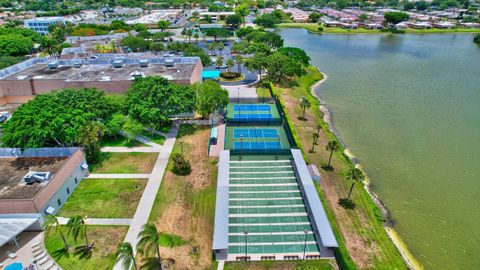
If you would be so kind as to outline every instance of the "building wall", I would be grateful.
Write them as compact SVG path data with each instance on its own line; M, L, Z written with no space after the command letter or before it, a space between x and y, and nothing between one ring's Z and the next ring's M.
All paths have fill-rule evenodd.
M198 61L195 66L192 72L192 75L191 75L189 84L192 84L203 81L202 80L202 76L203 66L201 62L202 61Z

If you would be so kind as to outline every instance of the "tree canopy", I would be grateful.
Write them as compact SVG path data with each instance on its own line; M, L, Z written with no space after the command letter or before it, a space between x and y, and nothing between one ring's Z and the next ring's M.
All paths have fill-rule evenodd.
M223 107L227 105L229 101L228 98L228 92L224 89L217 83L213 81L206 81L200 84L196 84L192 87L195 89L197 96L196 111L204 117L205 117L212 113L218 109Z
M242 23L243 22L243 18L239 15L235 14L231 15L230 15L225 18L225 23L230 26L235 28L239 27Z
M144 78L136 78L126 95L126 105L129 116L141 123L153 127L158 126L168 121L170 116L183 113L193 112L195 108L195 92L191 87L169 83L167 79L160 77L146 77Z
M299 76L303 74L304 70L301 63L279 52L276 52L266 58L266 69L268 74L268 78L272 81L276 83L281 82L291 77L295 76Z
M71 146L78 145L79 130L87 124L101 119L105 119L116 110L111 100L105 96L103 92L93 88L79 89L63 89L44 94L38 95L32 100L22 105L15 112L12 117L5 125L4 130L4 134L2 139L5 145L9 147L18 147L23 148L38 147Z
M306 66L309 65L310 61L310 57L307 55L305 51L299 48L293 47L283 47L277 50L279 52L291 58L296 61L301 63Z
M384 19L386 24L392 27L399 23L403 21L408 20L409 16L407 13L403 12L385 12L384 15Z
M10 34L6 35L0 35L0 55L16 56L20 56L28 54L32 51L33 47L33 41L28 37L23 36L18 34Z

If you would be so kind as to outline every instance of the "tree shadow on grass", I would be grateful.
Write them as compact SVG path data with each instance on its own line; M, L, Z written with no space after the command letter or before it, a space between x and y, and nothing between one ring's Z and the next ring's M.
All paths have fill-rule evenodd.
M355 209L355 205L356 206L354 202L353 201L346 198L340 198L338 202L340 206L344 207L343 208L352 210Z
M330 165L326 164L321 165L321 168L326 171L334 171L334 167Z
M70 256L69 250L67 248L63 247L64 248L61 248L52 252L51 255L55 260L59 260L61 258L66 257L64 258L69 258Z

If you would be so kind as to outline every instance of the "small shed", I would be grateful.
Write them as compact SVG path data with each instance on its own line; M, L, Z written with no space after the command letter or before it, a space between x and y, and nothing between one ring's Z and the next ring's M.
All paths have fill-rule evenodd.
M311 164L307 166L308 168L308 170L312 178L315 182L320 183L320 181L321 177L318 169L316 165L312 164Z

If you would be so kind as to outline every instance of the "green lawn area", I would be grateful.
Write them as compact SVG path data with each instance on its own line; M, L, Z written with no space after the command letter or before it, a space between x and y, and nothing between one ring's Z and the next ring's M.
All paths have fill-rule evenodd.
M148 138L153 142L160 145L163 145L166 138L164 136L156 134L157 133L152 133L148 131L144 130L145 131L142 131L141 135Z
M336 254L337 261L341 269L407 269L400 254L385 231L382 216L367 192L361 185L354 185L353 200L356 205L355 210L348 210L339 206L338 200L348 194L351 182L344 178L352 162L342 154L342 151L334 153L332 160L333 171L322 170L322 178L321 187L316 188L320 197L326 206L326 211L339 244ZM328 162L329 152L325 151L325 145L331 140L337 140L334 135L328 130L328 126L323 120L322 115L318 108L320 102L310 93L310 87L316 82L323 78L322 74L314 67L308 67L306 75L296 79L297 85L291 88L277 88L276 92L281 96L280 100L285 104L289 123L293 125L295 136L307 162L316 164L319 169ZM301 121L298 117L303 113L299 105L300 96L304 96L313 104L306 111L307 121ZM321 125L320 135L316 153L308 153L312 143L312 134L316 132L316 125Z
M312 32L318 33L333 34L387 34L392 33L386 29L367 29L363 28L353 29L345 29L338 27L327 27L323 26L323 31L319 31L318 29L320 25L316 23L284 23L276 25L280 28L303 28ZM400 34L402 33L415 34L419 34L442 33L480 33L480 29L470 28L443 29L434 29L436 28L428 29L413 29L409 28L398 33Z
M122 174L140 174L151 173L156 160L158 156L158 153L144 153L140 152L120 153L112 153L102 152L101 155L102 155L100 163L90 165L90 173L107 174L113 174L117 173Z
M269 89L262 87L257 87L256 90L256 92L258 96L260 102L262 102L262 100L270 99L271 98L271 94L269 90Z
M101 146L116 147L131 147L144 146L148 146L144 144L135 140L132 140L128 141L126 137L119 135L116 137L104 137L102 140Z
M82 180L80 184L67 201L57 216L68 217L77 215L86 216L94 218L132 218L144 189L148 179L87 179Z
M253 269L257 270L266 269L297 270L332 270L337 268L331 265L335 263L330 260L310 260L304 261L300 260L298 261L272 261L250 262L247 263L243 262L226 262L224 269L227 270L236 270Z
M77 256L73 254L69 254L69 256L64 256L60 257L52 255L56 251L64 247L59 233L52 229L48 235L46 235L44 240L45 246L50 255L54 258L61 268L65 269L100 270L111 270L115 264L116 258L115 254L117 247L123 240L128 230L128 226L87 226L87 235L90 242L94 242L94 249L91 257L81 259ZM83 238L78 239L75 242L71 236L66 235L67 241L71 246L80 245L84 243Z

